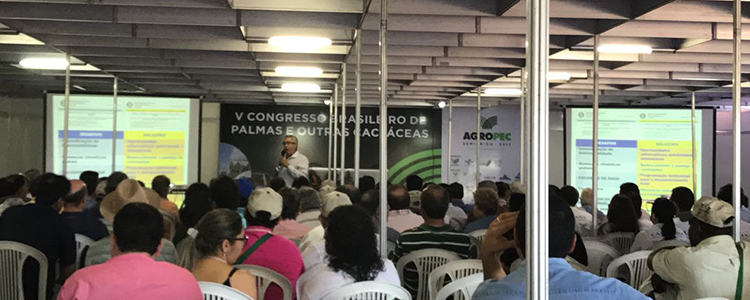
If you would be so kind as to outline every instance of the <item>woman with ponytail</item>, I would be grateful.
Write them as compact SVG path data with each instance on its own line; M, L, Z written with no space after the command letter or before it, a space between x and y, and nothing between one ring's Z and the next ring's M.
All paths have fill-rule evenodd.
M191 271L197 281L202 281L218 283L238 290L257 300L256 279L249 273L232 266L242 254L242 248L247 239L244 234L240 216L234 211L227 209L218 209L209 212L203 216L195 227L188 230L188 237L179 245L178 250L180 257L180 266L184 267Z
M675 226L674 219L676 212L676 208L672 202L665 198L657 198L653 204L652 209L652 219L654 226L642 231L636 235L635 240L631 248L631 252L645 250L649 250L655 243L670 240L684 241L685 245L689 245L689 240L687 234L682 230Z

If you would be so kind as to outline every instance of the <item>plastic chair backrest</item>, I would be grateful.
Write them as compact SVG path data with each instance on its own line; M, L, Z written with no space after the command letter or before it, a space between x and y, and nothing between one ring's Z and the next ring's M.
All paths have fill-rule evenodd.
M203 295L203 300L252 300L254 299L240 291L230 287L225 286L221 284L210 282L197 282Z
M607 268L613 260L620 256L617 250L611 246L602 242L594 240L588 240L584 239L584 243L588 257L588 264L587 269L589 272L599 276L604 276Z
M469 233L469 235L476 238L480 241L482 241L487 231L487 229L478 229L480 230L476 230Z
M666 240L657 242L652 245L648 250L654 251L657 250L664 248L671 247L679 247L681 246L688 247L690 246L689 242L675 239L671 239L673 240Z
M364 281L362 282L352 283L341 287L329 293L321 298L321 300L392 300L396 299L403 300L411 300L411 295L407 290L401 287L387 283L370 281Z
M258 300L263 300L269 286L273 283L279 286L283 292L283 300L291 300L292 296L292 286L289 280L282 275L270 269L255 265L239 264L241 265L235 265L236 268L247 271L255 276L257 284Z
M435 299L439 290L446 285L445 279L446 275L451 282L475 274L483 272L482 261L475 259L467 259L465 260L453 261L437 268L431 272L428 278L428 283L430 299Z
M412 252L400 258L397 263L397 269L403 285L404 279L404 269L408 264L413 263L416 267L418 278L417 298L414 300L428 300L429 298L427 283L430 273L437 268L448 263L448 262L460 260L460 257L456 254L452 252L440 249L424 249Z
M622 255L629 253L635 237L635 233L626 232L617 232L605 235L601 237L601 241L613 247Z
M36 260L39 264L38 289L38 299L46 299L46 290L48 266L48 261L45 255L40 251L30 246L21 243L9 241L1 241L0 246L0 277L0 299L14 299L21 300L25 299L22 278L23 268L24 264L29 257Z
M645 295L648 295L654 291L654 289L650 278L649 278L643 282L638 289L638 291Z
M462 278L450 283L441 289L437 292L436 300L445 300L452 295L454 300L464 299L465 300L470 300L474 292L480 284L484 281L484 277L483 273L478 273L476 274Z
M84 235L80 234L75 234L76 250L76 261L75 268L78 269L81 267L81 255L84 250L95 242L94 240Z
M607 268L606 277L610 277L615 278L618 274L618 270L620 266L625 265L629 271L630 277L627 283L633 288L638 289L642 283L651 277L655 273L647 267L647 263L648 257L653 251L638 251L620 257L611 262Z

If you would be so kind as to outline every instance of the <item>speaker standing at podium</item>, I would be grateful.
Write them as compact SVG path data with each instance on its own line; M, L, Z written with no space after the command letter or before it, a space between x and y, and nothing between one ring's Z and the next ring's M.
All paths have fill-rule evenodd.
M278 173L278 176L284 180L287 186L291 186L294 180L301 177L308 178L309 161L307 157L297 151L298 145L298 139L292 135L285 136L282 144L283 148L277 169Z

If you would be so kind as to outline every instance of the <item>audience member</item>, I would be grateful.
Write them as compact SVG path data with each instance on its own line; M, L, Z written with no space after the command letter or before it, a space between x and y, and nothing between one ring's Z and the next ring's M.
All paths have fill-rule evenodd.
M124 172L115 171L108 176L103 182L105 182L104 187L103 193L97 193L97 199L103 199L98 201L95 205L86 210L93 217L101 219L105 219L104 218L101 213L101 203L105 196L115 191L120 183L129 178ZM111 220L109 222L105 222L105 224L108 228L108 230L112 230L112 225Z
M360 192L356 187L352 185L346 184L347 185L342 185L336 188L336 191L346 194L349 198L352 204L356 205L361 203L362 194Z
M494 181L489 180L485 180L478 183L477 189L482 188L487 188L493 190L496 194L498 191L497 185L493 182Z
M673 202L676 208L676 217L674 218L674 222L677 228L681 229L683 232L687 233L689 230L689 221L692 217L691 210L695 202L695 197L693 193L689 188L685 187L677 187L672 190L671 195L669 199Z
M363 194L370 190L376 189L375 188L375 180L372 176L366 175L368 176L364 176L359 179L359 188L361 193Z
M109 233L105 225L98 219L93 217L89 214L83 212L86 204L85 200L88 194L87 184L80 180L71 180L71 189L69 194L63 198L63 212L60 214L75 234L80 234L88 237L95 241L107 237Z
M275 191L277 192L281 190L283 188L287 187L287 185L283 178L278 177L274 177L269 183L269 187Z
M587 236L593 234L593 218L591 214L587 212L582 208L577 206L579 198L579 194L575 187L571 186L565 186L560 190L559 195L570 207L576 220L576 232L580 233Z
M297 222L296 219L300 213L300 204L299 193L296 189L288 188L284 188L278 193L282 196L283 202L283 206L281 214L281 219L273 229L273 234L283 236L289 239L301 240L304 235L312 229Z
M330 193L335 191L337 189L333 186L329 185L324 185L322 186L321 186L318 192L319 192L319 197L323 197Z
M549 184L548 187L548 192L550 196L560 197L560 189L558 186L551 184Z
M690 243L686 232L676 227L674 220L676 209L672 202L665 198L659 198L654 201L652 208L652 218L654 225L646 230L639 232L636 236L633 244L630 249L631 252L646 250L650 250L652 246L658 242L672 240L683 241L686 245Z
M190 185L185 192L183 203L179 213L180 220L178 228L173 242L176 244L180 243L187 235L187 230L196 226L198 222L205 214L214 209L215 204L211 198L210 188L204 183L197 182Z
M311 168L308 172L308 176L310 184L313 189L317 190L320 188L322 181L318 174L313 170Z
M371 217L377 229L379 228L380 222L380 199L379 190L375 189L371 189L363 194L362 201L358 206L364 209ZM387 240L395 244L398 238L400 233L391 227L387 227Z
M466 214L470 214L472 210L472 205L467 204L463 201L464 195L464 186L458 182L454 182L449 185L448 190L451 197L451 201L452 205L461 208Z
M236 211L239 204L239 189L236 182L231 177L225 176L219 176L219 177L212 179L209 185L212 198L217 208L225 208Z
M342 206L348 206L352 204L345 194L338 192L334 192L323 197L322 201L321 214L319 218L321 225L313 229L309 232L305 236L300 243L300 249L305 265L305 269L309 269L326 261L325 246L325 229L327 226L327 218L331 211L337 207Z
M76 259L76 249L73 231L61 216L52 207L61 202L63 198L70 192L71 185L67 178L50 173L45 173L34 180L31 185L30 191L36 202L32 204L9 207L0 217L0 240L18 242L32 247L40 251L46 256L48 264L47 275L47 299L52 295L52 288L57 277L55 266L59 264L59 277L61 282L73 273ZM31 299L36 300L38 295L38 281L39 267L37 263L25 263L23 270L22 280L25 299Z
M410 200L410 204L409 206L414 212L418 212L420 205L420 197L422 190L423 183L423 179L416 175L409 175L406 179L406 187Z
M401 185L393 185L387 189L387 199L389 208L388 221L387 225L400 233L418 226L423 223L423 218L411 211L409 206L412 201L410 198L409 192Z
M480 188L474 192L474 201L473 214L476 219L467 225L464 231L468 233L478 230L487 229L492 222L498 216L499 208L498 204L499 200L498 194L492 190L487 188Z
M509 204L509 211L511 212L515 212L520 211L521 208L525 206L526 199L525 194L521 193L514 193L510 195Z
M190 236L177 248L180 255L180 261L179 265L191 271L197 281L212 282L222 284L240 291L257 300L256 278L248 272L232 267L242 253L242 248L247 240L243 230L241 218L235 211L223 208L209 212L202 218L195 227L190 229Z
M744 193L744 189L740 188L740 218L742 222L750 223L750 210L748 210L748 197ZM733 193L733 185L730 183L721 187L715 197L719 199L731 204L733 200L732 201Z
M299 189L300 209L300 214L296 217L296 221L300 224L305 226L311 229L321 225L319 220L320 212L320 196L318 192L311 188L307 187L303 187Z
M694 218L690 219L690 227L689 234L692 247L679 247L672 249L664 249L654 252L649 256L648 265L655 273L652 277L652 284L656 292L664 292L663 298L668 300L675 299L682 300L712 297L722 297L728 299L750 299L750 280L743 279L743 294L739 297L735 297L738 286L738 275L744 263L743 278L750 278L750 268L746 268L750 262L750 242L745 241L735 244L731 236L732 228L734 221L734 210L731 205L713 197L703 197L693 206L692 213ZM744 257L744 262L739 261Z
M297 280L304 270L304 266L300 252L295 244L286 238L272 234L272 229L278 224L283 208L283 201L282 196L270 188L260 188L253 191L249 198L245 216L248 226L245 230L245 235L248 240L244 246L242 255L237 259L237 263L256 265L270 269L284 276L291 283L293 294ZM283 291L277 285L271 285L266 291L264 299L273 300L282 300Z
M114 232L111 238L112 250L111 259L102 264L81 269L66 281L58 295L58 300L131 299L178 299L201 300L203 296L195 278L185 269L169 263L154 261L163 247L163 218L154 205L143 203L129 203L121 208L114 217Z
M97 201L96 200L96 196L95 194L96 188L99 182L99 173L95 171L84 171L79 175L79 179L85 183L87 187L87 195L85 201L85 209L88 209L96 205Z
M512 193L511 189L509 184L501 181L496 181L495 184L497 188L497 190L498 196L507 202L509 199ZM502 203L501 206L503 206Z
M241 217L243 227L247 227L246 221L244 218L244 213L247 203L249 196L255 188L255 186L253 182L250 178L246 177L235 179L236 183L238 187L238 192L239 196L238 205L236 211Z
M564 258L573 250L576 241L575 226L575 218L567 203L554 196L550 196L548 216L549 242L548 246L549 256L548 265L549 277L548 286L550 299L558 300L599 299L623 300L642 299L650 299L636 290L614 278L602 278L588 272L574 270ZM480 258L481 256L486 281L477 288L471 299L475 300L526 299L526 262L522 262L520 268L506 276L497 257L502 251L515 247L520 254L525 257L527 221L524 208L518 213L501 214L500 218L491 224L483 241ZM513 230L514 240L509 240L503 237L506 233Z
M455 230L460 231L464 231L465 227L468 222L468 215L462 209L458 207L453 205L451 200L445 217L445 223L451 225ZM443 188L450 193L450 185L443 183L438 185Z
M639 229L638 220L635 214L635 209L633 208L633 204L630 198L621 194L617 194L612 199L608 208L607 221L601 224L598 229L598 235L604 235L617 232L628 232L636 234L640 231Z
M0 179L0 216L7 209L14 206L23 205L30 201L28 198L30 182L24 175L18 174L14 174Z
M593 205L594 201L593 196L593 190L590 188L585 188L581 191L580 195L581 205L584 209L588 213L593 215ZM606 216L601 210L597 209L597 217L599 220L603 220Z
M292 187L298 189L304 186L310 187L311 185L309 181L306 177L297 177L292 183Z
M153 178L151 185L152 189L159 195L161 199L159 209L168 213L172 214L175 218L179 218L179 213L178 208L175 203L174 203L168 199L168 196L172 187L171 180L167 177L163 175L160 175Z
M328 217L328 225L326 229L325 249L330 260L325 264L321 264L307 271L300 279L297 300L317 300L336 289L350 283L366 281L384 282L400 286L399 276L393 263L389 260L380 257L375 234L376 230L367 213L359 207L351 206L341 206L333 210Z
M107 194L100 204L100 212L103 217L105 223L113 224L115 215L126 205L132 203L145 203L150 205L156 209L160 206L161 199L157 193L150 189L141 187L137 181L132 179L127 179L120 182L115 191ZM110 252L112 239L104 238L91 245L86 253L84 260L86 266L96 265L104 263L112 257ZM158 261L164 261L176 264L178 259L174 244L168 240L163 240L161 249L155 258ZM164 228L161 228L159 232L164 233ZM164 225L164 219L159 223Z
M723 201L733 206L732 199L732 193L731 184L727 184L716 194L722 196L721 198L717 197L718 199ZM738 226L740 227L740 234L742 239L750 240L750 223L740 220L736 222L738 222ZM741 199L747 199L741 189L741 195L740 193Z
M653 226L653 224L648 213L642 209L642 204L643 202L639 192L632 191L628 191L624 195L628 197L632 202L634 210L639 226L639 230L645 230Z
M476 250L471 243L470 237L466 234L455 230L449 225L445 224L444 218L450 202L449 192L439 186L431 186L422 193L420 201L421 205L421 211L424 223L418 227L402 232L398 240L394 251L389 255L392 261L397 262L402 257L414 251L432 248L442 249L456 253L460 258L476 258ZM412 298L416 299L418 283L417 270L413 263L405 267L403 276L404 286L412 294Z
M524 185L521 182L517 181L513 181L515 182L511 182L510 187L512 193L517 193L524 194L526 193L526 189Z

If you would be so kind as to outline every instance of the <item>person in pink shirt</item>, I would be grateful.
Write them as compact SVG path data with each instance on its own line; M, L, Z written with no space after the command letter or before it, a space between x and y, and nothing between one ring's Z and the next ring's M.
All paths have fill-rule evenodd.
M292 298L296 298L294 289L297 281L304 270L304 264L300 253L296 245L285 237L273 234L272 230L279 222L283 208L283 197L270 188L260 188L252 192L248 200L247 208L244 213L248 226L245 231L247 242L243 248L243 253L237 261L239 263L261 266L277 272L289 280L292 286ZM280 287L273 284L267 289L264 300L283 300L283 293Z
M203 296L195 279L189 271L167 262L158 262L154 259L159 253L162 247L163 217L155 208L145 203L130 203L123 207L114 218L112 242L112 258L104 263L79 270L67 280L58 294L57 300L72 300L105 299L112 300L147 299L202 300Z
M306 233L310 231L310 228L297 222L296 219L300 212L300 201L298 189L286 188L282 188L279 192L283 199L283 207L281 215L281 219L273 229L273 235L280 235L290 239L299 241Z

